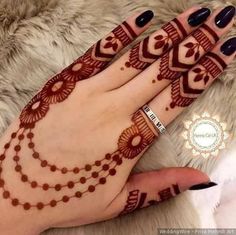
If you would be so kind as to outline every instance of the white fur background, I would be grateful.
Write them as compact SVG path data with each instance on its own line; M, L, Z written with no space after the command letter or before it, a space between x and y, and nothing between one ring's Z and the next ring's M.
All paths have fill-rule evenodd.
M230 4L236 5L236 0L215 0L211 1L197 0L100 0L96 1L91 0L0 0L0 7L0 135L9 124L47 79L59 71L85 52L87 48L112 29L134 11L138 11L146 9L152 9L156 16L154 25L148 32L152 32L187 8L195 4L200 4L213 8ZM44 234L57 235L75 235L79 234L94 235L116 235L120 234L143 235L157 234L157 228L189 228L226 226L224 220L219 212L220 209L231 218L236 218L235 211L226 206L218 206L215 217L214 210L218 204L227 199L222 200L222 195L229 191L233 184L224 189L224 184L236 178L236 154L228 151L222 153L217 157L212 157L206 160L194 157L184 146L184 140L179 137L184 128L183 121L191 118L193 113L201 114L204 110L213 115L218 114L227 125L232 141L236 131L236 84L235 79L236 63L233 63L220 79L190 108L177 119L168 129L168 133L158 140L152 149L145 155L137 166L136 171L152 170L171 166L190 166L201 169L211 175L212 179L220 183L219 187L192 194L188 192L179 196L173 200L166 202L159 206L146 209L124 217L93 225L71 229L49 231ZM230 35L235 35L236 29L232 28ZM236 225L236 221L232 220L231 227Z

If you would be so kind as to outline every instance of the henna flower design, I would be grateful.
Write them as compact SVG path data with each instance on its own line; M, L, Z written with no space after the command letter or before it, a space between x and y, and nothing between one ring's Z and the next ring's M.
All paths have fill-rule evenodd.
M199 52L200 44L198 43L194 43L191 42L187 43L184 45L187 49L188 47L188 49L185 56L187 58L192 57L194 54L194 60L197 61L200 57L200 50Z
M120 137L119 140L118 144L120 152L124 155L125 158L132 159L142 152L148 145L148 144L144 139L144 138L139 131L137 127L133 125L134 126L132 126L124 131Z
M44 117L47 113L49 109L49 104L42 99L40 94L37 94L23 110L20 116L20 118L21 124L26 125L32 124L38 121Z
M65 80L69 81L76 82L80 80L85 79L91 76L94 70L95 69L91 66L87 64L82 60L81 59L75 62L67 68L66 69L62 71L62 76L64 79Z
M75 81L70 81L64 80L62 76L60 74L58 75L48 81L44 87L41 93L42 93L42 98L46 103L50 103L50 104L64 101L71 93L74 89L76 84Z
M194 79L194 82L198 82L203 80L205 85L207 84L210 78L210 77L207 70L205 70L200 68L197 68L193 69L193 72L197 74L196 75Z
M119 39L114 36L109 36L105 39L108 41L104 46L104 48L112 48L114 52L115 50L115 53L118 49L118 43Z
M155 49L159 49L163 48L163 51L166 51L169 47L170 46L169 42L170 38L169 36L158 35L154 37L155 41L156 39L157 41L154 46Z

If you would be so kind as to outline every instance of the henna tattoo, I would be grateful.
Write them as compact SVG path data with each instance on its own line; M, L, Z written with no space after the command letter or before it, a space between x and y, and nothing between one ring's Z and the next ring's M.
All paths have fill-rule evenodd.
M62 77L64 80L73 81L77 82L83 79L86 79L94 75L104 69L113 58L117 52L121 50L124 47L131 43L137 36L131 27L127 22L123 22L123 23L114 29L106 38L99 41L93 46L81 57L73 63L68 67L62 71ZM108 52L106 50L108 49L112 49Z
M146 202L147 206L149 206L154 205L167 200L181 193L178 185L177 184L173 184L172 186L158 192L158 199L156 200L152 200L146 201L147 197L147 193L140 193L140 190L136 190L130 191L127 199L126 204L123 210L119 215L122 215L127 214L139 209L143 208L145 205Z
M211 52L209 52L200 60L198 65L194 69L189 72L184 73L182 77L172 82L171 87L171 93L172 101L170 104L170 108L175 108L176 106L181 107L186 107L193 103L196 98L204 91L204 88L198 88L190 87L190 79L195 83L204 81L204 86L207 86L209 82L213 80L219 76L227 66L225 62L217 55ZM167 106L166 111L170 110Z
M160 65L159 74L157 76L157 80L161 81L161 80L165 79L169 80L173 80L179 78L181 76L181 72L171 70L169 64L170 59L169 58L169 53L167 53L161 58Z
M178 45L174 47L171 53L172 53L172 59L170 59L170 55L167 53L161 58L160 65L159 73L157 76L157 80L164 80L162 79L174 80L180 77L182 73L178 70L182 68L182 72L184 72L192 68L192 67L201 56L201 52L200 48L202 48L204 52L206 52L210 50L214 45L208 37L204 32L203 29L208 32L212 36L215 41L219 40L219 38L216 33L212 30L207 25L203 25L203 27L193 32L192 37L197 41L195 42L188 42L183 45L187 50L185 57L188 58L192 57L194 58L194 62L190 63L191 62L185 63L181 62L179 58L180 51L182 48L182 46Z
M46 207L55 207L60 203L67 203L74 198L79 198L88 193L93 193L98 185L102 185L106 184L108 177L116 176L118 167L122 164L125 159L131 159L136 157L149 145L154 141L155 136L145 121L140 111L134 114L132 119L133 125L129 128L123 131L118 141L118 149L114 152L110 154L106 154L101 160L96 160L93 164L88 164L83 167L76 166L71 169L65 166L59 167L42 158L41 154L36 149L36 144L34 140L35 135L34 130L38 122L44 118L50 109L50 105L54 105L63 101L68 98L75 88L77 82L86 79L102 70L122 47L128 45L136 35L127 22L124 22L110 33L106 38L101 40L87 51L84 56L81 57L72 64L50 80L46 84L43 88L29 103L23 110L19 117L20 123L18 130L12 134L9 142L5 144L3 154L0 155L0 187L3 191L2 195L4 199L9 199L13 207L21 206L25 211L34 208L41 210ZM8 188L6 179L3 176L3 163L8 156L10 150L14 151L13 161L15 162L15 171L19 176L22 183L28 184L31 189L40 189L44 192L50 190L57 192L70 189L75 189L75 186L83 185L83 189L73 192L58 199L53 199L48 202L40 202L34 203L21 201L21 199L14 197ZM25 147L31 152L33 159L39 161L40 167L44 169L48 168L51 173L58 172L62 174L67 174L71 173L77 175L77 179L64 182L60 182L53 185L46 182L41 183L35 179L31 179L29 175L24 171L23 159L20 153Z
M177 18L172 21L173 22L168 23L162 27L162 29L165 33L166 34L159 33L158 35L152 36L155 41L154 46L154 50L156 51L151 52L149 48L152 43L150 39L152 38L148 37L134 46L130 51L129 60L125 63L125 67L130 68L128 67L132 67L138 70L143 70L146 68L156 60L174 44L174 45L179 43L182 39L187 34L184 28ZM180 35L177 29L181 31L182 35ZM124 67L122 67L121 70L124 70Z
M130 192L129 193L126 203L124 210L119 214L122 215L132 212L133 211L134 211L138 203L139 193L141 191L137 190L134 190Z
M67 203L74 198L80 198L86 194L93 193L98 185L103 185L107 182L108 178L116 175L118 166L119 166L123 163L124 159L132 159L138 156L143 151L153 142L155 135L149 127L140 111L134 114L132 118L133 125L122 132L117 144L118 148L116 151L110 154L106 154L104 158L100 160L96 160L93 164L88 164L81 168L77 166L71 169L67 167L59 167L54 164L48 163L48 161L41 158L40 153L35 150L35 144L33 140L35 136L33 132L36 122L42 119L45 115L45 111L40 107L44 107L40 102L46 100L36 97L22 113L25 114L20 118L21 122L19 128L16 132L12 133L10 141L4 146L4 151L2 155L0 155L0 187L3 191L3 198L11 201L11 203L14 207L21 206L25 211L34 208L41 210L47 207L55 207L60 203ZM19 198L13 196L10 192L7 186L6 181L3 176L3 163L7 156L8 151L12 149L14 152L13 160L15 163L15 171L19 176L22 183L28 184L31 189L40 189L44 192L50 190L57 192L67 189L74 190L76 185L83 185L83 190L73 192L69 195L65 195L58 199L53 199L48 202L43 202L43 201L35 203L21 201ZM47 182L41 183L34 179L31 179L29 175L25 173L21 161L23 160L20 153L23 148L28 148L32 153L33 159L40 161L41 168L49 168L51 172L61 172L61 174L65 174L72 173L77 175L77 180L70 180L64 183L60 182L52 185ZM37 101L40 104L37 103L38 110L36 111L31 109ZM142 199L138 206L142 206L142 201L146 199ZM46 88L50 87L51 83ZM79 175L83 172L82 176Z
M159 204L159 203L170 199L179 194L180 194L180 190L178 185L177 184L173 184L172 187L167 188L159 192L158 193L158 198L160 198L156 200L152 200L148 201L149 206L150 205L154 205Z

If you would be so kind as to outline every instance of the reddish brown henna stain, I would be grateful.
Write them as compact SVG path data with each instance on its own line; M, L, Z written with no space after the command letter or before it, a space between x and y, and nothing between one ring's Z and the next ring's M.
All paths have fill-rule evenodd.
M167 34L165 35L159 34L154 37L155 42L154 45L154 52L151 52L150 49L149 49L152 43L150 39L152 39L149 37L145 38L145 39L137 44L131 49L129 57L129 61L125 62L125 67L128 68L132 67L138 70L143 70L146 68L156 60L163 54L173 45L174 45L178 44L185 35L185 33L182 34L184 35L180 35L177 29L181 28L180 31L183 32L184 30L182 24L176 19L175 18L172 22L168 23L162 27L162 30ZM121 70L124 70L124 67L122 67Z
M158 192L158 200L152 200L146 201L147 197L147 193L146 192L142 192L141 194L140 190L136 190L130 191L127 199L125 207L119 215L122 215L130 213L134 211L142 208L146 205L148 206L158 204L175 196L181 193L178 185L177 184L173 184L172 186Z
M164 55L161 59L159 73L157 76L157 80L161 80L165 79L170 80L175 80L181 76L181 72L179 72L179 69L182 69L182 72L186 71L192 68L192 67L201 56L200 48L202 48L204 52L206 52L210 50L214 45L208 37L204 32L203 29L209 33L215 41L215 42L219 39L215 33L206 25L202 28L198 29L191 35L196 41L185 43L183 46L188 49L187 50L185 56L186 58L190 58L192 57L194 58L194 62L190 63L186 63L180 62L180 56L179 58L180 50L183 48L179 46L180 45L175 46L171 52ZM170 59L170 53L173 53L172 54L172 59ZM208 78L204 79L207 80Z
M172 82L171 87L171 93L172 101L170 104L170 108L172 109L176 107L176 106L181 107L186 107L193 103L196 98L205 90L203 89L199 89L191 87L190 86L189 81L190 79L189 72L185 72L181 78L176 80ZM189 71L195 73L193 80L194 83L203 82L206 87L211 79L212 80L213 80L219 76L227 66L223 60L217 55L213 53L209 52L208 54L199 61L199 65L191 71Z
M60 203L68 203L73 198L80 198L86 194L95 192L98 185L104 185L107 181L108 177L116 176L118 167L122 164L124 159L132 159L136 157L150 145L154 140L155 136L147 124L140 111L139 111L133 115L132 119L133 125L122 132L118 141L118 149L113 153L106 154L102 160L98 160L92 165L87 163L83 168L77 167L70 169L66 167L59 168L55 165L49 164L47 160L42 160L39 153L35 151L35 144L32 140L36 135L32 132L36 124L31 121L36 119L31 115L30 119L25 116L25 120L31 120L26 123L21 123L17 132L12 133L10 142L4 146L4 153L0 155L0 187L3 191L3 198L11 200L11 203L14 207L21 206L26 210L34 208L41 210L47 207L55 207ZM40 201L36 203L27 202L23 202L18 198L14 197L7 189L7 186L5 180L2 175L3 168L2 167L4 160L6 159L7 151L13 148L15 152L13 159L15 163L15 170L17 174L19 174L21 182L29 185L29 187L33 189L38 188L45 192L46 191L53 189L57 192L62 191L65 189L74 189L75 185L80 184L85 185L88 189L79 191L70 195L65 195L59 199L53 199L49 202L44 202ZM69 172L74 174L78 174L82 171L88 175L80 177L76 181L70 180L65 183L61 182L51 186L48 182L40 183L36 180L31 178L23 171L23 167L20 163L21 158L20 154L23 144L28 142L27 148L32 151L33 159L41 161L40 167L44 168L48 167L52 173L60 170L61 174L66 174ZM99 177L102 171L107 173L103 177ZM18 139L16 145L11 144L17 139ZM98 167L96 171L93 170L94 167ZM138 203L140 207L143 202ZM41 117L38 113L36 117ZM91 179L93 182L91 185Z
M21 206L25 211L34 208L41 210L47 207L55 207L60 203L67 203L73 198L79 198L88 193L93 193L98 185L104 185L109 177L115 176L118 173L116 168L122 164L125 158L134 158L148 146L153 141L155 137L151 129L147 126L141 113L139 112L134 115L132 120L134 125L123 132L118 142L118 148L113 154L106 154L104 158L96 161L92 164L88 164L83 167L76 166L71 169L65 166L61 167L50 163L46 160L42 158L40 153L36 149L36 143L33 142L35 135L33 131L38 122L44 118L52 105L62 102L73 92L77 82L88 78L102 70L122 47L126 46L137 36L130 26L127 22L124 22L110 33L106 38L101 40L87 51L86 53L67 68L47 82L43 88L30 102L24 109L20 116L20 124L18 130L12 134L9 142L5 144L3 154L0 155L0 188L3 190L2 197L11 201L11 205L15 207ZM62 191L66 188L73 190L76 184L84 184L88 189L75 192L70 195L65 195L58 199L53 199L48 202L40 202L35 203L27 202L23 202L19 199L13 196L7 189L6 179L3 178L3 163L10 149L15 151L13 158L16 173L19 174L22 183L27 183L31 189L39 188L44 192L53 189L57 192ZM20 162L21 158L20 153L26 146L32 153L32 157L40 162L40 167L49 169L51 173L58 172L62 174L66 174L70 173L78 175L82 172L84 176L77 177L77 181L70 180L64 183L61 182L54 185L46 183L40 183L36 180L31 178L23 171L23 167ZM13 145L17 137L18 139L17 145ZM103 171L107 173L101 177L100 174ZM91 179L94 182L91 184Z

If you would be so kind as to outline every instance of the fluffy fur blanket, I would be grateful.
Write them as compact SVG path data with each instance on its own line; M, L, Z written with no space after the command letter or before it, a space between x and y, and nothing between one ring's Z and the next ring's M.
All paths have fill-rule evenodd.
M0 7L0 135L23 107L43 84L46 80L66 66L83 53L87 48L112 29L124 19L133 12L151 8L156 14L155 22L149 33L154 31L165 22L170 20L187 8L195 4L201 4L206 5L214 9L219 6L230 4L236 5L236 0L177 0L118 0L101 0L97 1L89 0L0 0ZM213 179L221 183L220 187L192 195L188 192L158 206L149 208L124 217L97 224L79 228L60 230L52 230L45 233L52 235L72 234L103 235L133 234L138 235L148 235L157 234L157 228L183 228L216 227L213 210L219 202L223 183L236 177L235 169L232 165L236 166L235 155L223 153L216 157L206 159L193 157L191 153L184 146L184 140L179 137L184 128L183 120L190 119L193 113L200 114L206 110L213 115L217 114L226 123L231 137L236 133L236 84L235 77L236 67L234 62L225 73L208 91L204 93L198 101L175 121L168 129L168 134L161 137L142 159L136 167L136 171L152 170L171 166L190 166L201 169L211 175ZM232 28L230 35L235 35L236 29Z

